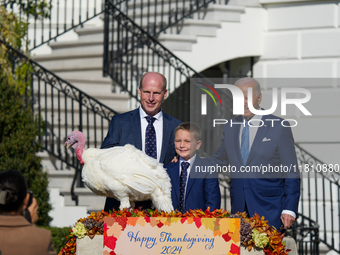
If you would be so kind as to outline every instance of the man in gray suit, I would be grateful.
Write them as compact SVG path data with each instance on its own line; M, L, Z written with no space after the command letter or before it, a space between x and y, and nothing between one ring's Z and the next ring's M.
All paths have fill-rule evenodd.
M167 95L167 83L166 79L162 74L155 72L148 72L141 77L139 89L139 94L141 101L141 106L133 111L113 116L107 135L103 142L101 149L117 146L123 146L127 144L131 144L151 156L157 159L158 162L166 164L171 162L176 154L174 146L174 136L176 127L182 122L163 112L161 108L163 102ZM104 209L106 211L119 208L119 201L112 198L107 198ZM155 134L155 147L150 149L148 138L150 131L150 124L153 133ZM136 202L136 208L141 207L144 209L151 207L151 201ZM148 122L151 117L152 123Z

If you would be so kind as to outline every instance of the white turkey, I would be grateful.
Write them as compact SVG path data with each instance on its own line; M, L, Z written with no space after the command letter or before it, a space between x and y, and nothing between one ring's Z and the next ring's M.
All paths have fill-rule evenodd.
M162 164L158 163L156 159L150 157L130 144L104 149L89 148L84 151L85 137L83 133L79 131L73 131L67 136L67 140L64 144L67 148L71 147L76 150L77 157L83 166L82 173L82 179L88 188L98 195L116 198L121 202L120 209L134 207L134 201L142 201L151 199L154 205L158 210L168 212L173 210L171 195L171 184L170 179Z

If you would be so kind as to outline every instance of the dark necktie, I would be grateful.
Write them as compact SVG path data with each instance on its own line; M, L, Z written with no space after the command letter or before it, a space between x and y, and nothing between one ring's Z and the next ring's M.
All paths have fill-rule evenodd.
M243 162L243 163L245 166L249 155L249 126L247 120L245 123L245 126L242 131L241 142L241 154Z
M183 213L185 213L185 194L187 178L187 170L190 165L190 163L184 161L184 162L181 163L181 168L182 168L180 176L180 211Z
M151 157L157 159L157 153L156 134L155 129L153 125L153 124L156 119L156 118L149 116L147 116L146 119L148 123L146 130L145 137L145 153Z

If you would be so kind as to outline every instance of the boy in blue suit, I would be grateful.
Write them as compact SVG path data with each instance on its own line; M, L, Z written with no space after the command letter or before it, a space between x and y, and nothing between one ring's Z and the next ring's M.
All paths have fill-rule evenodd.
M195 152L200 148L202 143L201 138L201 130L197 124L190 122L185 122L178 126L175 131L175 148L176 152L179 156L179 160L175 163L171 163L164 166L171 180L172 188L171 196L174 209L176 209L184 213L190 209L199 209L206 210L209 206L211 211L220 208L221 197L217 175L214 175L197 171L210 164L205 159L201 159Z

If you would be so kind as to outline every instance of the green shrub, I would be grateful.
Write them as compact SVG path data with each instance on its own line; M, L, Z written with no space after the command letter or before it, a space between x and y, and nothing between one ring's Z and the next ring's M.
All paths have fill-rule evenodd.
M43 227L46 229L50 230L52 234L53 243L57 254L58 254L60 250L64 247L67 242L66 236L70 233L70 227L65 227L61 228L55 227Z
M47 213L52 209L49 203L49 194L47 190L48 183L47 174L43 172L40 158L35 155L39 150L39 146L35 141L36 137L38 133L37 124L34 120L30 108L25 107L25 101L23 97L14 86L10 85L7 78L0 67L0 171L9 170L11 169L20 171L24 175L30 190L32 190L39 206L39 219L37 224L47 226L51 220Z
M29 189L32 190L39 206L39 218L37 225L47 226L51 220L47 213L51 210L49 202L49 194L47 190L48 183L47 174L43 172L40 159L35 155L39 150L39 145L35 142L38 132L38 127L35 121L29 104L26 104L25 100L24 93L31 82L31 75L32 69L29 63L22 61L17 65L13 65L12 58L10 58L9 52L5 45L0 42L0 171L12 169L20 171L25 176ZM10 46L28 53L24 38L27 31L27 22L17 17L14 13L8 12L2 5L0 8L0 39ZM25 3L20 1L19 5L31 13L31 9L21 3ZM34 3L41 3L46 0L39 0ZM29 6L34 1L29 1Z

